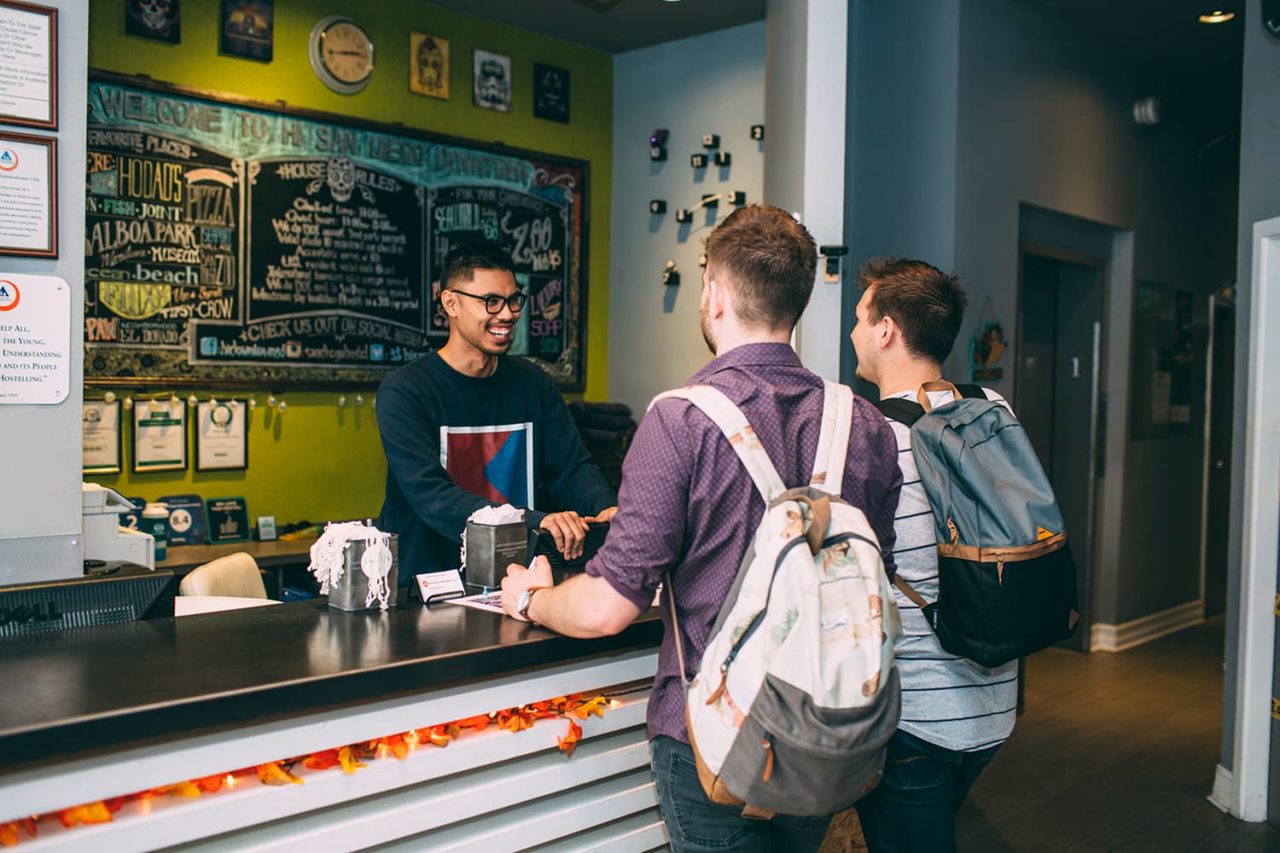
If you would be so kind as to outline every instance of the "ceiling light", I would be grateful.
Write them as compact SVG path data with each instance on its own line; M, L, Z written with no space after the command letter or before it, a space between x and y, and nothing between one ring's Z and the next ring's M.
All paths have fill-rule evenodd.
M1225 23L1231 20L1236 16L1234 12L1219 10L1215 10L1211 12L1200 14L1198 19L1200 23L1211 24Z

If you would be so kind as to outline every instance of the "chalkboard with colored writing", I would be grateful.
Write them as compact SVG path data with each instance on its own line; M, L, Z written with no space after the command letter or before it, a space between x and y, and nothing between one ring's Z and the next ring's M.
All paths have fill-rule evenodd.
M96 384L203 384L284 387L372 383L446 340L447 326L439 309L438 269L451 246L477 236L495 240L513 253L518 283L531 297L518 325L512 352L535 360L567 391L584 385L587 163L356 120L96 73L90 81L86 197L85 381Z

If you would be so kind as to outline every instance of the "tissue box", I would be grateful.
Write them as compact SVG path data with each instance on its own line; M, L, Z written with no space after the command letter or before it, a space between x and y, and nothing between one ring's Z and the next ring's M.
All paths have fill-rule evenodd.
M468 521L466 528L466 556L465 575L467 584L472 586L494 588L499 587L510 563L527 564L527 544L528 530L524 521L493 525Z
M369 609L378 609L380 605L376 602L371 606L365 604L368 593L368 581L361 567L361 561L367 547L367 542L353 539L346 544L343 576L337 585L330 590L328 601L330 607L348 611L357 611ZM387 580L389 591L388 606L393 607L397 604L398 594L398 536L390 535L388 543L392 556L392 564L387 576Z

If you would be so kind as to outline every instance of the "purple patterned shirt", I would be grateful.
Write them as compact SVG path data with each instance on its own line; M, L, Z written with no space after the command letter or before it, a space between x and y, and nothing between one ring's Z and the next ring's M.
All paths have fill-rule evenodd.
M714 623L764 511L764 503L738 457L715 424L688 401L668 398L654 406L643 420L625 460L617 513L604 546L586 566L587 575L603 577L617 592L643 610L648 608L666 572L671 571L678 605L687 667L695 673ZM709 384L727 395L745 413L787 487L806 485L811 477L821 423L824 396L822 379L805 368L787 344L752 344L738 347L713 360L689 380L689 384ZM893 430L872 404L855 395L851 433L842 490L843 498L863 511L878 537L887 569L893 573L894 519L902 480ZM649 738L665 735L687 742L684 701L668 607L664 600L662 614L665 631L647 717Z

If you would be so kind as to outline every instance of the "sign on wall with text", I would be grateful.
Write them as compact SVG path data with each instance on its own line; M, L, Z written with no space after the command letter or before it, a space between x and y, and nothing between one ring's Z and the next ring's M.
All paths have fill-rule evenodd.
M85 381L224 383L300 385L371 382L444 342L448 331L438 308L438 271L449 248L475 238L496 240L513 254L518 284L530 294L511 352L535 360L567 391L584 385L587 163L304 111L289 110L98 74L90 83L86 205Z

